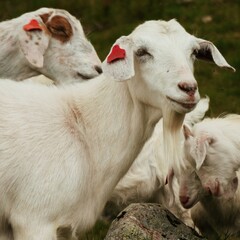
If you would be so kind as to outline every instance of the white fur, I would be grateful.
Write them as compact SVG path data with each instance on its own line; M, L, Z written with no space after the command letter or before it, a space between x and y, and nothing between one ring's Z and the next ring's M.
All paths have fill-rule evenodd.
M66 11L64 10L49 8L42 8L35 11L24 14L17 18L6 21L0 22L0 37L1 41L0 50L0 77L13 79L19 81L36 75L43 74L52 79L57 83L61 83L79 81L96 77L100 73L95 69L101 66L101 63L91 43L86 38L79 20ZM62 42L52 36L47 27L40 16L44 14L49 14L48 23L55 17L58 16L64 17L69 23L73 31L72 37L66 42ZM23 26L29 23L33 19L37 20L42 28L42 31L24 31Z
M198 39L187 33L175 20L167 22L161 21L149 21L138 27L128 36L120 38L116 43L126 51L126 58L110 63L104 61L103 66L105 74L88 82L75 84L57 88L24 82L18 83L6 80L0 81L0 193L0 214L11 223L15 240L22 240L55 239L57 227L70 225L74 228L79 227L80 233L93 226L117 183L127 171L145 143L151 135L154 127L161 117L168 118L163 113L176 111L179 116L193 109L199 100L199 94L196 88L191 94L178 85L183 83L189 87L196 86L196 81L193 75L193 60L189 49L199 48ZM146 48L151 55L147 54L140 56L135 53L141 48ZM113 79L122 81L117 82Z
M189 129L185 129L185 134L186 138L185 145L185 155L188 166L188 170L180 177L180 199L184 207L189 208L193 206L192 213L193 220L202 233L214 238L215 234L222 235L239 235L240 223L240 191L238 185L239 171L235 172L240 168L240 151L239 147L240 139L240 115L229 115L223 118L210 119L208 118L199 123L194 126L192 131Z
M165 162L164 156L163 141L164 143L163 134L163 123L161 119L157 124L151 137L146 143L141 151L124 177L120 180L113 193L113 198L117 202L121 202L125 203L134 200L139 200L144 201L149 199L153 194L157 190L165 185L166 181L169 171L168 166ZM199 102L194 110L186 115L184 120L184 124L192 125L197 122L202 120L209 106L209 98L202 98ZM161 168L160 170L157 163L160 163Z
M204 235L211 239L218 239L223 236L228 237L238 237L239 239L240 233L240 200L239 202L240 196L240 188L238 187L236 192L234 196L230 199L222 197L218 198L211 196L206 196L202 197L200 201L190 209L191 213L191 217L195 225L200 231ZM240 177L240 173L238 170L237 173L238 178Z
M119 182L113 192L112 200L118 203L128 203L134 201L145 201L154 200L156 202L163 204L188 225L193 226L190 216L188 211L182 208L177 197L174 205L170 205L171 194L167 185L165 185L169 171L168 165L164 157L163 141L164 143L163 134L163 123L161 119L156 126L150 139L146 143L141 151L126 174ZM201 120L202 120L209 106L209 98L202 98L199 102L194 110L186 115L183 123L191 126ZM179 189L177 181L174 181L173 186L174 190L174 194L178 195Z
M36 76L22 80L26 82L28 81L29 82L42 84L50 86L54 84L54 81L52 79L45 77L47 76L41 75L37 75L39 76Z

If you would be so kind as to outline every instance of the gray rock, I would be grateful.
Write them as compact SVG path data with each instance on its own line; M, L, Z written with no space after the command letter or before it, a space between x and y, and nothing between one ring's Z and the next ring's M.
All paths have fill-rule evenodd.
M170 211L163 207L159 204L143 203L137 203L130 205L121 212L112 223L106 236L104 240L135 240L133 239L142 240L194 240L205 239L198 234L195 230L187 226L181 221L174 216Z

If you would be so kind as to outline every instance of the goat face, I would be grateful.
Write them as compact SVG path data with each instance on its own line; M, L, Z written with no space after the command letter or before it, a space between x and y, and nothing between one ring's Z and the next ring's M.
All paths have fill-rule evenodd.
M24 27L21 26L19 37L20 46L22 51L32 68L34 68L57 82L68 82L88 80L95 77L101 73L101 63L91 43L86 39L80 22L74 17L66 11L57 9L42 8L34 12L28 13L22 16L25 20ZM34 19L37 22L38 28L29 28L29 22Z
M238 179L236 173L237 167L230 158L235 156L231 153L234 151L231 145L231 141L228 141L221 133L218 129L215 129L216 134L207 130L207 128L203 131L201 129L201 123L194 125L199 126L198 130L190 134L190 130L186 130L186 126L184 129L185 141L184 148L185 153L185 157L187 161L192 167L196 172L201 182L203 189L210 194L214 196L218 197L222 196L226 198L230 198L234 196L238 186Z
M209 172L207 174L206 169L201 170L196 173L194 169L190 167L190 169L186 169L179 178L179 199L182 206L187 209L192 207L207 196L219 197L222 196L226 199L232 198L237 190L238 184L238 179L236 175L230 180L223 178L217 178L213 175L211 175L215 173Z
M187 169L187 170L183 172L181 176L179 178L179 186L180 184L179 191L179 198L180 202L184 208L188 208L186 209L193 207L200 199L201 201L202 196L208 195L208 192L204 191L200 180L196 173L193 169Z
M138 27L128 36L122 37L117 40L107 58L103 63L104 71L112 76L117 80L125 80L132 79L129 82L137 96L137 98L155 107L160 108L165 104L169 104L172 109L180 113L185 113L192 110L196 105L199 100L199 94L197 84L193 74L193 64L196 57L201 48L201 43L205 40L201 40L187 33L181 25L174 20L168 22L162 21L148 21ZM125 55L119 57L115 52L116 47L125 52ZM208 49L210 54L216 54L216 58L224 59L220 53L212 51Z
M216 142L210 142L210 145L207 150L205 158L202 164L197 173L202 183L203 188L214 196L217 197L232 198L237 190L238 184L238 179L236 173L236 168L232 165L228 163L230 163L229 158L231 158L231 154L225 145L225 149L224 147L218 148L217 144L218 144L217 140L215 139Z

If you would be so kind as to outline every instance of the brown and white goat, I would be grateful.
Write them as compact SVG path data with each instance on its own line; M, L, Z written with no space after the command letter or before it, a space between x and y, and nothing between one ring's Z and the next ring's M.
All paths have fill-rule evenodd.
M14 19L0 22L0 77L12 79L18 81L42 74L55 81L55 83L61 83L87 80L96 77L102 72L101 67L101 63L92 45L86 38L80 22L68 12L64 10L49 8L42 8L35 11L24 14Z

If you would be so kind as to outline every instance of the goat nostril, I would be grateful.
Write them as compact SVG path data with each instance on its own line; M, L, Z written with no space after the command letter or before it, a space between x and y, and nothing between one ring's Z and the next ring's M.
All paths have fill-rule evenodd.
M103 72L101 67L99 66L95 66L95 70L100 74Z
M187 196L180 196L179 198L181 203L184 204L185 204L189 201L189 197Z

